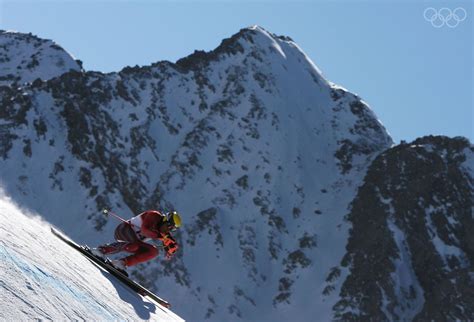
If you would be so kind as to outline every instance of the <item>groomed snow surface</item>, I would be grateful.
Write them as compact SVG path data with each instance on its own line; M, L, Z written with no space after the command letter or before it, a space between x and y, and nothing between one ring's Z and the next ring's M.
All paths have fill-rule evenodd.
M137 294L125 286L106 271L98 267L76 251L51 234L49 225L37 217L26 215L7 198L0 196L0 321L36 320L93 320L97 321L112 320L128 320L185 321L172 312L148 299Z

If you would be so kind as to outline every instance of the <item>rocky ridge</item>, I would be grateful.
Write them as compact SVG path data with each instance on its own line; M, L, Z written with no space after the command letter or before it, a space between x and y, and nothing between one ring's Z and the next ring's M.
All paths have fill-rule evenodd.
M32 82L38 78L45 80L58 76L70 70L74 70L78 71L82 70L82 65L81 61L75 59L60 46L51 40L45 40L31 34L26 34L10 31L0 30L0 85L9 85L14 83L21 84L27 82Z

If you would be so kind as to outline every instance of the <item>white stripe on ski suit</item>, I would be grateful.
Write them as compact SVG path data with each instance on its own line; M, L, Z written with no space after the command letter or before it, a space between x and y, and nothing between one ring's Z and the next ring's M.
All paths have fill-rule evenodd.
M143 221L142 217L141 217L143 213L140 214L128 220L132 225L131 226L132 228L140 239L143 241L151 238L147 238L141 234L141 228Z

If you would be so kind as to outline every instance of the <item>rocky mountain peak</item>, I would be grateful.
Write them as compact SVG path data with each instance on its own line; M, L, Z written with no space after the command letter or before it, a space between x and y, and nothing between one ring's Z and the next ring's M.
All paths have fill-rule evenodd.
M257 25L241 29L240 31L229 38L224 39L218 47L208 52L197 50L192 54L177 61L176 65L184 71L191 70L195 71L207 67L211 62L218 61L226 57L240 54L246 56L251 56L257 60L269 62L275 59L271 54L274 53L283 60L288 59L287 55L297 56L299 62L305 61L310 64L317 70L315 66L310 60L291 38L286 36L278 36Z
M53 41L42 39L30 33L26 34L12 31L6 31L2 30L0 33L0 85L8 85L14 83L20 83L31 82L38 78L43 80L47 80L60 75L71 70L75 70L79 71L82 69L81 62L76 60L66 51L60 46Z

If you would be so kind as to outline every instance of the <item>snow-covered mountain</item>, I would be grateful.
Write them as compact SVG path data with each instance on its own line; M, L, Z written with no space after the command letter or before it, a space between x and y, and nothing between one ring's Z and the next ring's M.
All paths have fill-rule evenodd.
M8 85L14 83L32 82L38 78L45 80L53 78L71 70L81 71L81 62L76 60L60 46L51 40L45 40L32 35L9 31L0 30L0 85Z
M174 63L160 62L147 66L126 67L121 72L108 74L72 70L52 79L46 76L32 83L0 87L0 177L7 193L23 206L34 210L79 241L93 244L111 240L116 222L99 214L102 207L111 207L126 218L148 208L178 209L186 222L178 237L182 246L178 257L171 261L159 260L139 266L133 276L173 302L176 312L188 320L305 321L344 318L349 311L356 316L368 316L373 312L364 308L350 284L364 273L353 263L355 251L367 252L365 245L353 242L355 232L370 240L373 232L357 233L357 201L371 176L366 171L394 144L385 129L361 98L326 80L316 66L289 37L278 36L257 26L243 29L210 52L198 51ZM396 318L393 312L403 311L401 293L394 292L390 318ZM416 298L418 305L432 305L424 299ZM395 282L401 272L395 271L390 277ZM368 277L376 280L377 273Z
M51 234L50 226L36 217L28 216L11 201L4 197L0 198L0 301L1 305L0 320L5 321L48 320L93 320L97 321L114 320L146 319L166 322L183 320L168 310L128 289L107 272L94 265L78 252L72 251L70 247Z

